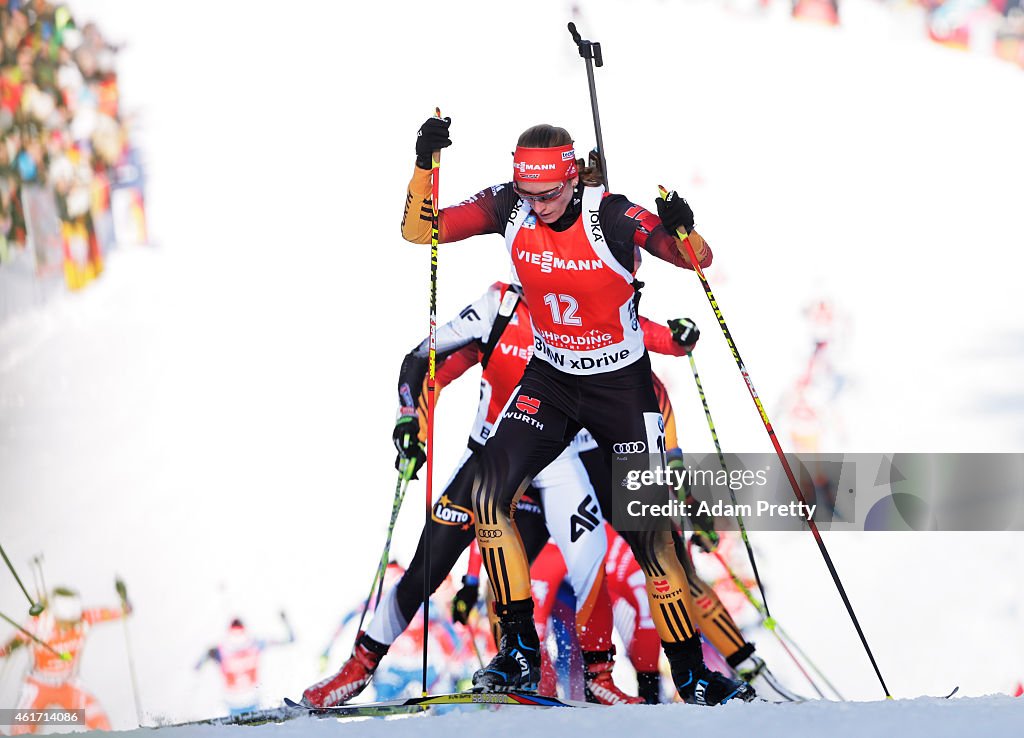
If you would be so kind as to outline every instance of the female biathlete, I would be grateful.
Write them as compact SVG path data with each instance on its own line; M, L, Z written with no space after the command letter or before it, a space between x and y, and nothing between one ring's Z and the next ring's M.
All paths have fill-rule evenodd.
M474 675L474 688L483 691L536 690L540 674L539 642L533 620L528 559L514 519L517 502L535 475L562 452L581 428L588 428L601 447L609 476L614 458L627 462L629 453L664 450L664 426L653 387L650 366L637 313L640 284L635 278L641 248L681 268L690 266L674 233L683 228L703 268L711 264L711 249L693 229L693 214L687 203L674 192L658 203L659 217L619 195L607 195L598 174L577 162L571 137L566 130L542 123L521 134L513 156L513 181L488 188L439 214L439 241L451 242L486 233L502 234L532 317L534 353L478 459L473 493L476 534L504 633L499 651L489 664ZM624 532L646 579L651 613L666 652L680 698L696 704L720 704L732 698L753 699L754 689L709 670L704 664L699 636L689 614L694 610L685 572L675 554L671 530ZM430 243L432 210L430 172L433 152L450 145L449 119L431 118L419 129L416 165L408 190L402 224L403 237L415 243ZM667 488L653 492L661 502L670 493ZM611 479L613 488L626 480Z

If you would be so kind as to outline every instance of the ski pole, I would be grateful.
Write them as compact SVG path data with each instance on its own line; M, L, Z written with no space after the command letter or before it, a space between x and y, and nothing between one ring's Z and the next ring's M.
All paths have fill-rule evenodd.
M433 478L434 440L434 413L436 398L436 342L437 324L436 309L439 227L439 174L441 150L432 152L431 178L432 182L431 243L429 311L427 405L427 447L425 501L423 592L422 694L425 698L428 693L427 675L428 671L428 640L430 594L429 575L431 560L431 522ZM441 111L437 107L434 114L440 119Z
M72 655L68 652L59 652L51 646L23 627L6 615L0 612L0 618L7 622L34 642L43 647L64 661L71 661Z
M762 623L775 637L783 649L820 698L827 699L827 698L783 639L781 629L777 622L767 612L766 606L757 600L739 576L734 572L717 550L712 553L726 571L734 584L746 597L762 617ZM842 699L841 695L832 687L833 691Z
M689 351L687 355L706 417L721 467L729 475L726 462L703 388L692 351ZM760 591L766 614L770 618L764 587L758 571L755 559L742 516L737 513L736 518L738 525L758 587ZM734 491L730 485L729 492L734 510L738 510L738 502Z
M780 635L774 629L774 621L770 616L766 616L766 607L756 600L742 581L731 569L716 549L712 549L709 553L714 553L720 563L730 575L734 583L747 597L762 616L762 620L779 641L782 647L794 662L803 675L808 679L814 689L822 699L826 698L787 646ZM689 487L684 478L683 483L683 491L676 494L681 503L691 495ZM695 537L691 537L687 545L691 548L695 546ZM692 550L689 554L692 563L693 557Z
M735 361L782 465L794 494L799 502L807 509L807 504L788 461L786 458L762 403L754 387L751 379L708 282L701 268L687 233L682 230L677 230L677 235L685 247L692 267L700 281ZM857 633L887 699L892 699L864 633L814 520L809 515L806 520ZM663 200L667 197L668 191L659 185L659 193Z
M399 474L394 496L390 522L384 547L356 629L357 637L362 628L375 588L378 592L375 607L379 604L385 571L389 560L389 552L393 533L411 475L411 464L404 460L400 465ZM353 649L354 654L356 644L354 642Z
M0 554L26 597L30 604L30 608L29 612L33 617L39 615L44 609L42 602L35 602L25 587L8 557L0 545Z
M115 580L115 588L120 599L122 606L125 640L133 698L136 712L138 725L142 727L142 712L134 659L127 619L127 615L132 611L128 602L125 582L118 576Z
M43 555L41 552L32 558L33 572L33 580L36 590L37 601L41 601L45 599L47 589L42 565Z
M827 677L815 664L799 646L796 642L768 612L766 606L760 601L756 597L718 551L714 551L713 554L736 586L763 618L763 625L778 638L781 645L807 679L818 694L824 699L825 696L816 685L787 646L786 641L797 651L800 656L823 681L840 700L845 701L843 696Z
M479 614L475 606L470 612L468 617L467 630L474 653L481 668L486 668L479 646L476 640L476 635L477 625L479 621Z
M388 534L380 563L376 597L374 603L375 613L381 600L387 566L390 561L390 548L395 521L397 519L398 511L404 499L405 493L413 475L414 464L407 459L401 466L401 481L402 489L401 494L397 501L398 507L393 510L393 518L389 528Z
M594 124L597 144L597 149L606 189L610 189L608 182L608 172L597 100L596 89L593 66L603 67L603 58L600 43L582 39L574 23L569 21L568 29L574 41L578 48L579 54L585 61Z

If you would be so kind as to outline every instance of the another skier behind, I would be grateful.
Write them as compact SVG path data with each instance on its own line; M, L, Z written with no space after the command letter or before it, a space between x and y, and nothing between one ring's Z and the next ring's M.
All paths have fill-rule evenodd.
M532 342L529 315L516 286L498 283L437 331L437 346L443 360L436 376L440 388L477 363L484 365L479 408L462 462L433 507L430 532L432 548L431 569L427 574L432 592L439 585L474 538L471 492L479 455L527 362ZM611 605L602 571L607 542L600 527L602 519L584 469L574 451L567 449L534 477L524 494L530 503L520 506L521 533L527 557L533 559L552 535L566 560L578 607L578 629L589 659L588 699L609 704L639 701L619 691L610 678L613 662ZM392 644L421 606L424 557L423 535L407 572L384 597L365 633L359 634L353 655L336 674L306 689L302 699L314 706L341 704L362 692ZM425 458L422 440L423 386L427 365L426 341L405 356L399 380L400 410L394 433L398 466L405 460L417 470ZM573 518L583 508L594 522L582 527L573 527Z
M268 648L295 643L295 635L284 611L279 615L287 633L286 638L277 640L256 638L250 634L242 620L236 617L232 619L222 640L203 655L194 667L198 671L209 661L217 663L223 680L224 700L229 709L229 714L236 715L253 711L259 707L259 669L262 652Z
M83 608L77 591L64 587L53 588L43 612L31 620L26 629L50 648L45 647L20 633L16 635L0 649L0 658L7 657L20 646L30 646L32 662L16 709L32 711L54 708L73 710L84 710L85 726L91 730L111 730L109 720L98 700L83 688L78 677L82 651L92 626L104 622L119 620L129 615L133 609L126 598L120 608ZM12 727L11 736L35 733L37 725L33 724L19 724Z
M513 181L490 187L458 205L439 211L439 241L451 242L486 233L503 234L527 303L532 306L534 354L480 457L473 495L476 532L501 623L502 647L488 666L474 674L474 688L483 691L536 690L540 675L540 647L534 623L528 559L513 516L525 484L564 450L581 428L589 428L605 455L607 473L611 475L613 458L628 460L623 449L664 449L663 423L651 380L651 369L636 311L641 285L635 278L641 248L680 268L692 268L675 234L684 231L704 269L711 263L711 249L693 229L693 212L675 191L658 201L660 218L618 195L606 195L599 172L582 169L566 130L542 123L522 133L513 156ZM732 698L753 699L753 688L709 670L704 664L700 638L688 612L694 611L686 575L675 553L671 531L628 531L626 538L645 573L651 610L681 699L698 704L720 704ZM433 152L450 145L449 119L431 118L419 130L416 167L408 190L402 225L403 237L418 244L431 242L431 164ZM656 492L659 500L667 498L668 488Z

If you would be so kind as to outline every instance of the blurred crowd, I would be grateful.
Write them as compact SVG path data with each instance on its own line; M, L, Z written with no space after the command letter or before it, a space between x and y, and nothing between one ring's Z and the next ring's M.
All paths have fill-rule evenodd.
M954 48L990 50L998 57L1024 68L1024 8L1021 0L921 0L928 13L928 34L932 40Z
M0 0L0 274L12 261L29 262L38 276L61 272L68 288L81 288L102 271L104 250L123 239L116 229L135 231L128 240L145 242L138 233L142 228L141 172L120 105L116 63L117 47L109 43L94 24L78 25L68 7L43 0Z
M891 0L885 3L890 6L917 6L925 15L925 34L933 41L952 48L986 52L1024 68L1024 8L1021 0ZM792 14L794 18L839 26L842 19L840 0L792 0Z

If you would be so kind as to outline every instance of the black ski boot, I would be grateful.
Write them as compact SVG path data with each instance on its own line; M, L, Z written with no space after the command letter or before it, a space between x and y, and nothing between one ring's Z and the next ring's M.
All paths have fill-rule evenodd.
M709 706L723 704L734 698L749 702L756 697L756 692L750 685L742 681L731 679L707 668L703 661L700 637L696 635L683 643L671 644L664 644L665 653L669 660L673 679L681 699L686 703Z
M536 692L540 680L541 668L540 646L533 619L533 600L511 602L500 617L501 633L500 648L489 664L472 675L473 692L506 692L513 691Z
M661 673L656 671L654 672L637 672L638 691L638 695L643 698L646 704L659 704L661 701L661 694L660 690L661 682Z

